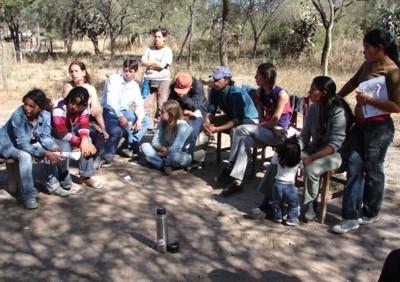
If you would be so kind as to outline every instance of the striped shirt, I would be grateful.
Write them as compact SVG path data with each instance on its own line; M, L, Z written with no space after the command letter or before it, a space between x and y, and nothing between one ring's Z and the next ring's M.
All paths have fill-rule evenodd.
M68 114L67 109L66 100L62 99L56 102L52 110L52 118L53 136L60 140L67 141L74 146L80 146L81 138L85 136L89 138L89 112L88 108L85 108L84 111L76 114ZM75 133L77 128L77 134Z

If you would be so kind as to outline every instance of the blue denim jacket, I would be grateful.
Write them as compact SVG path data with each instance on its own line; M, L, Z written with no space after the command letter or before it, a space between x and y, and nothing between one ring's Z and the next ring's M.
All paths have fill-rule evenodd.
M54 151L58 149L58 147L51 135L51 114L47 111L41 111L39 114L38 121L34 127L25 114L22 106L20 106L12 115L5 125L0 130L0 155L7 151L9 148L14 147L27 152L36 157L43 157L45 150ZM39 142L41 146L34 146L34 142Z

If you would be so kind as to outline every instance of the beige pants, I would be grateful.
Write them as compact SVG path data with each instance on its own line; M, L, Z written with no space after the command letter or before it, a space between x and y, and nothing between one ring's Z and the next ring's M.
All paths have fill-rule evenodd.
M154 128L154 118L158 118L159 116L159 110L163 104L163 103L167 101L169 96L169 90L170 80L159 81L158 89L157 91L149 94L144 100L144 107L147 114L150 119L150 124L149 128L152 129Z

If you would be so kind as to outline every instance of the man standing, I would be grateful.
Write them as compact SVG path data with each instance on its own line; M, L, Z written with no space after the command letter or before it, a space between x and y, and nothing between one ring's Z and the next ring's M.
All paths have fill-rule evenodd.
M111 75L105 85L103 90L102 105L104 109L103 114L106 125L106 129L110 136L105 145L104 151L102 155L107 164L111 164L116 153L120 139L124 136L126 139L126 146L129 151L133 153L138 153L140 142L146 132L149 125L149 121L145 114L144 108L139 86L134 79L138 68L138 62L132 59L126 59L123 64L123 73Z

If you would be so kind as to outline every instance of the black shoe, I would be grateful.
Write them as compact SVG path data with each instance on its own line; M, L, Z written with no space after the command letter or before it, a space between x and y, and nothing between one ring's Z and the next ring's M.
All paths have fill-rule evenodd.
M215 179L216 182L220 184L227 184L231 182L232 182L232 176L231 178L230 174L232 170L233 169L227 168L225 168Z
M220 194L223 197L227 197L232 195L236 193L239 193L243 191L243 186L235 184L232 184L224 188Z

